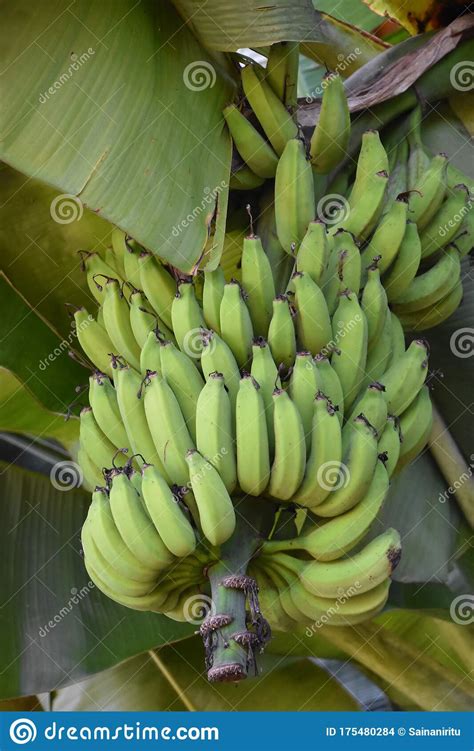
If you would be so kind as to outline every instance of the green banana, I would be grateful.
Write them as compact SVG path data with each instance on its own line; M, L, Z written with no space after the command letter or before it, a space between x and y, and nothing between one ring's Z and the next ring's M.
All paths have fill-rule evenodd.
M95 278L114 278L118 277L118 281L122 284L123 280L117 273L116 270L112 267L97 253L85 253L82 257L82 264L86 274L86 278L89 289L96 301L100 304L103 302L103 284L99 283Z
M236 148L243 160L256 176L263 178L270 178L274 177L278 163L278 158L270 144L262 136L258 131L240 111L236 105L230 104L222 111Z
M460 278L461 270L459 252L452 246L443 251L439 259L431 268L414 278L404 293L393 301L392 307L394 312L403 315L421 310L443 298L455 287Z
M451 316L459 306L461 302L463 294L463 287L460 279L454 288L444 297L438 301L432 306L401 317L402 323L407 329L415 331L423 331L438 325Z
M296 42L280 42L271 46L268 57L265 72L265 79L278 97L288 107L296 107L297 102L296 97L296 93L299 63L299 44Z
M312 420L311 449L307 461L304 478L293 498L294 502L312 509L325 501L328 495L333 491L339 480L340 465L342 452L341 429L335 408L322 392L318 391L314 401Z
M315 211L315 204L313 178L310 164L306 157L304 143L298 138L292 138L286 145L278 164L275 180L275 214L277 235L282 246L288 253L293 254L298 248L306 233L309 223L314 219Z
M305 470L306 460L306 447L302 421L298 410L295 404L284 389L276 389L273 393L274 411L273 417L275 440L275 455L271 470L268 492L271 496L280 500L287 501L292 497L302 482Z
M361 307L367 321L367 329L368 333L367 348L368 354L379 340L385 325L386 319L389 315L388 302L386 293L380 279L380 271L378 265L378 257L376 257L371 265L367 268L368 274L367 281L362 293L361 303Z
M241 380L236 402L236 431L237 453L237 473L239 485L243 492L249 495L256 496L263 494L268 484L270 477L270 458L267 425L265 415L265 408L259 385L249 374L245 374Z
M235 528L236 519L232 501L218 472L197 450L192 449L187 452L185 457L189 470L189 478L198 508L203 532L207 540L213 545L219 545L225 542L232 534Z
M388 366L392 355L393 333L393 319L394 315L388 309L385 319L383 328L377 340L368 354L365 369L365 377L363 383L364 387L371 382L376 381L384 373ZM404 339L402 335L403 343L402 354L404 351Z
M421 126L423 117L421 107L417 105L412 111L408 119L408 125L407 142L409 149L407 163L407 171L408 189L413 190L416 186L428 167L430 162L429 158L426 154L424 148L421 135Z
M318 219L310 222L297 253L296 266L297 271L306 273L311 277L314 282L320 286L329 260L329 245L325 226L323 222Z
M104 478L100 469L95 463L82 446L79 446L77 453L77 461L82 471L83 477L82 485L86 490L93 491L98 486L103 486Z
M409 215L412 221L416 222L419 231L426 227L441 206L446 192L447 168L448 159L446 154L441 153L434 156L426 170L410 191L409 204Z
M204 385L204 381L193 360L176 348L172 342L164 341L161 345L161 373L171 388L177 400L189 432L194 442L196 437L196 412L198 399Z
M141 454L146 462L154 464L169 482L169 476L165 470L156 449L147 423L142 392L142 377L135 371L128 367L115 370L114 380L117 396L117 400L120 413L133 454Z
M384 388L379 382L372 382L361 394L355 402L353 406L351 415L347 419L346 424L343 430L343 435L349 433L356 418L362 413L366 419L374 428L378 435L382 432L386 423L388 414L386 401L383 395Z
M113 478L110 490L110 507L114 521L121 536L127 546L134 556L146 567L158 571L168 567L174 558L164 544L146 510L140 497L126 474L122 472L116 474Z
M252 358L251 375L259 386L264 406L270 455L272 458L274 454L274 429L273 420L274 406L273 393L275 389L280 387L280 380L278 374L278 370L274 361L269 347L266 341L261 337L254 340L252 348Z
M342 425L344 414L344 396L341 383L337 374L331 364L329 358L326 354L320 353L314 359L316 370L316 377L318 388L328 399L331 403L338 416L340 424Z
M272 305L275 294L275 287L272 274L270 261L266 255L259 237L252 234L244 239L241 263L241 274L242 284L247 296L247 304L250 314L254 331L256 336L267 336L269 326L272 316Z
M149 333L142 348L140 356L140 372L145 375L147 370L154 371L161 373L161 342L156 330L149 332Z
M142 469L142 493L144 504L163 543L172 554L178 557L186 557L194 551L196 544L196 539L192 526L181 509L177 500L166 481L157 469L152 465L145 464Z
M108 468L112 466L114 461L119 466L125 465L126 459L123 453L118 452L116 447L102 431L99 427L94 417L93 411L91 407L85 407L81 410L80 417L80 443L92 461L100 468Z
M220 309L222 298L224 293L225 279L222 268L220 266L213 271L204 271L203 299L203 314L206 326L221 335L220 324Z
M230 348L224 340L214 332L210 330L206 330L203 335L203 339L201 365L204 376L207 381L211 373L218 372L223 374L225 383L228 390L232 406L234 413L240 379L240 371L236 360Z
M428 349L424 340L413 340L406 351L379 379L381 384L385 387L384 396L386 400L389 413L398 416L402 414L416 397L426 378L428 370Z
M406 224L404 235L395 259L383 277L383 282L387 295L388 302L391 302L404 293L415 277L419 267L421 256L421 244L417 226L414 222L408 220Z
M313 594L324 597L336 597L349 587L356 585L358 594L362 594L376 587L390 577L399 562L401 555L400 537L397 531L393 529L389 529L369 543L359 552L347 559L325 563L316 561L309 563L302 569L300 579L306 589Z
M251 351L253 336L252 320L244 298L244 292L237 281L233 279L225 285L220 310L220 325L222 338L230 347L240 368L246 366L251 359Z
M459 232L465 216L468 213L470 205L469 200L469 192L467 188L463 183L452 188L448 196L437 212L423 230L420 237L421 245L421 255L423 259L430 258L438 251L453 241Z
M385 427L381 433L378 443L379 458L382 455L385 459L385 465L389 478L393 475L398 462L401 448L401 435L399 419L392 415L388 415Z
M241 72L242 83L245 96L277 155L281 155L288 140L296 137L298 132L297 126L283 104L263 77L264 72L255 65L251 64L243 68Z
M339 304L334 315L332 324L333 328L333 340L337 348L333 353L331 364L339 378L344 394L344 408L346 412L353 402L363 381L367 356L367 321L355 294L347 291L340 294Z
M108 279L105 286L103 308L104 321L105 327L110 338L114 345L114 349L120 353L127 361L131 366L138 370L140 366L140 348L136 341L131 327L129 306L120 288L118 281L114 279Z
M164 378L156 373L149 373L145 382L144 397L144 405L148 426L158 455L166 476L170 478L173 484L186 485L189 475L185 455L187 451L194 448L192 439L176 397L171 387Z
M195 289L193 283L189 282L182 282L178 287L178 291L173 300L171 311L172 328L178 345L181 350L190 357L198 359L201 355L202 341L201 331L206 327L201 308L195 294Z
M318 285L314 282L309 274L302 272L296 272L291 279L295 290L296 326L298 345L315 355L325 348L332 339L331 319L323 292Z
M140 291L136 290L131 293L129 300L130 308L130 325L138 347L142 349L148 337L149 333L153 331L157 326L157 320L154 314L150 312L146 305L146 301Z
M396 472L399 472L405 466L415 459L427 443L432 427L433 422L432 405L428 388L425 384L420 390L417 396L411 404L400 416L400 428L403 439L401 444L400 453L396 467Z
M343 159L346 155L350 134L350 113L342 79L337 73L328 72L323 79L322 84L324 88L318 122L311 137L310 152L313 169L319 174L329 174Z
M142 252L138 260L140 276L140 282L137 286L143 290L150 304L158 315L168 327L172 326L171 308L177 291L176 281L160 262L160 261L151 254L146 252Z
M258 177L255 173L252 172L250 168L243 164L242 164L231 171L229 182L229 188L232 190L240 190L245 191L254 190L264 184L265 180L266 179Z
M231 402L224 383L224 376L220 373L215 372L210 374L198 397L196 412L196 445L199 452L216 468L226 487L228 493L232 493L237 483L237 475L232 407Z
M365 176L364 180L365 186L360 188L360 195L356 200L351 193L348 199L348 210L344 212L343 218L330 229L333 235L337 230L342 228L356 237L360 241L367 239L378 222L384 206L388 177L388 173L384 171L379 171Z
M335 487L330 496L321 504L317 506L317 516L330 517L337 516L357 505L368 491L378 459L377 436L375 429L361 413L352 423L350 433L346 440L347 445L344 452L339 475Z
M78 341L86 355L98 370L112 376L113 371L111 363L111 354L115 351L115 347L106 331L83 306L74 313L75 331Z
M289 301L287 295L278 295L273 302L273 312L268 331L268 341L274 361L278 366L282 364L288 368L292 366L296 355L296 339L294 323Z
M328 265L322 279L322 286L329 312L332 316L337 306L340 292L345 289L349 289L358 295L361 284L361 257L359 249L350 233L340 229L331 238L333 246L329 257Z
M307 452L309 452L311 445L314 405L314 401L318 388L318 382L316 366L310 352L302 351L297 353L289 384L289 393L299 412L302 421L306 448Z
M364 194L367 187L367 181L374 174L378 172L388 172L389 168L387 153L380 139L378 131L374 130L368 130L363 133L361 141L361 146L357 161L356 175L349 196L349 201L350 205L355 204Z
M408 204L405 195L396 199L378 225L374 233L362 255L362 264L368 269L375 258L379 258L378 267L381 275L387 270L396 258L402 243L405 232L408 214Z
M111 442L117 449L126 448L130 448L128 437L122 421L118 404L116 392L108 377L96 370L89 379L89 402L92 409L94 417L99 427Z
M400 357L405 354L405 338L403 328L398 316L391 312L390 319L391 317L391 355L386 365L386 369L387 369L397 362Z

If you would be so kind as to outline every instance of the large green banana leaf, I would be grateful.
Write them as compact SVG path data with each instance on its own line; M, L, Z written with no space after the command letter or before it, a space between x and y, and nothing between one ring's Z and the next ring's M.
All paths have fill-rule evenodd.
M91 497L77 487L78 477L73 468L68 485L64 483L63 490L55 489L61 476L51 475L51 480L38 474L3 465L0 473L1 523L0 536L0 639L0 699L52 690L114 665L131 655L190 635L196 627L176 622L156 614L135 612L118 605L102 595L89 581L80 552L80 529Z
M34 177L76 198L76 211L85 206L128 231L136 239L183 270L190 271L203 252L216 204L225 207L230 165L230 142L223 125L222 109L231 94L230 78L217 57L210 57L187 28L169 2L112 0L96 3L78 0L72 8L68 0L47 0L33 5L25 0L13 3L1 0L2 23L0 29L0 62L3 73L0 158L27 176ZM55 215L64 219L64 210L60 202L55 205ZM225 211L218 211L218 223L225 220ZM211 253L218 258L221 249L217 246Z
M262 677L251 678L239 684L208 684L202 662L202 648L196 637L165 647L154 653L138 656L82 683L61 690L53 701L53 710L65 711L110 710L116 711L136 709L152 711L175 710L206 711L330 711L335 709L349 711L358 709L357 703L335 679L309 659L285 657L268 654L257 658L263 673Z

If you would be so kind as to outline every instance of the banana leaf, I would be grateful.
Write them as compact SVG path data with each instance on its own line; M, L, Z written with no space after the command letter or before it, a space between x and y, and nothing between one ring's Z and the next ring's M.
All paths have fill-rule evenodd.
M0 128L3 134L0 158L20 172L55 187L78 213L88 208L127 231L141 243L188 273L201 257L216 207L225 206L230 168L230 144L220 112L231 95L232 82L216 55L212 59L182 22L171 3L147 0L139 5L131 0L109 0L99 3L78 0L72 9L66 0L48 0L32 6L27 0L1 3L0 53L3 76L3 103ZM54 205L56 221L65 219L64 202ZM212 257L220 255L220 233L216 232ZM217 224L225 221L225 211L218 211Z

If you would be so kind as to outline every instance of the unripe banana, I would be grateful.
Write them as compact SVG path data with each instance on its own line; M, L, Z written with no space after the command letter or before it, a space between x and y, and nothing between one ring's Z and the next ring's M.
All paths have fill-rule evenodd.
M347 446L343 455L343 459L339 477L336 484L336 488L326 500L317 507L317 516L330 517L337 516L357 505L368 491L376 465L378 457L377 440L377 435L373 426L366 419L362 413L353 422L347 441Z
M212 545L219 545L225 542L232 534L235 528L235 514L232 501L220 476L216 469L195 449L187 452L186 459L189 469L189 475L192 488L198 506L203 533Z
M89 379L89 403L92 408L95 419L99 427L117 449L126 448L130 448L128 437L123 423L118 404L116 392L108 377L96 370Z
M413 331L423 331L433 327L439 325L453 314L459 306L461 302L463 294L463 286L460 279L455 287L444 297L435 303L436 305L402 316L401 319L404 327Z
M292 497L302 482L305 470L306 460L306 447L302 421L296 405L285 391L281 389L276 389L273 394L274 410L275 456L271 469L270 482L268 488L268 492L271 496L280 500L287 501Z
M271 45L265 71L265 79L269 84L279 99L289 107L296 106L296 90L298 74L299 60L299 45L295 42L282 42Z
M200 330L205 328L205 323L201 308L195 294L194 285L190 282L182 282L178 287L178 291L174 298L171 309L172 328L179 348L189 356L198 358L201 353L201 345Z
M207 329L203 334L201 365L206 382L211 373L218 372L223 374L225 383L228 390L232 406L234 413L240 379L240 371L236 360L230 348L223 339L214 332Z
M400 415L400 428L403 439L401 444L400 453L396 467L396 472L400 472L402 468L415 459L427 443L432 427L433 420L432 409L432 405L428 387L423 385L418 395L407 409Z
M332 239L332 248L327 268L323 278L323 290L330 315L334 313L339 301L339 295L344 289L348 289L358 295L361 284L361 257L359 249L350 233L339 229Z
M252 360L251 375L259 385L264 406L270 455L272 458L274 454L274 429L273 420L274 406L273 393L275 389L280 387L280 380L278 374L278 370L274 361L269 347L266 341L261 337L254 340L252 351Z
M119 466L125 465L126 459L122 453L118 452L115 446L100 429L94 417L93 412L91 407L85 407L81 410L80 417L80 443L94 463L101 468L107 468L112 466L114 461Z
M414 279L404 293L393 301L393 311L403 315L423 309L443 298L454 288L459 280L461 270L459 254L456 247L452 246L443 251L438 261L429 269Z
M469 210L469 193L467 187L463 184L455 186L450 192L450 194L430 221L425 227L420 236L421 246L421 254L423 259L429 258L435 253L451 242L459 232L465 216Z
M341 228L349 232L359 240L365 240L371 233L378 222L384 206L388 177L388 173L384 170L365 175L364 186L360 186L360 196L355 200L352 192L348 199L349 209L340 221L331 228L332 235Z
M409 216L413 221L417 223L419 232L426 227L441 206L446 192L447 168L448 159L446 154L440 153L433 157L428 168L411 190L409 201Z
M268 341L274 361L278 366L282 364L288 368L292 366L296 355L296 341L295 328L288 298L286 295L279 295L273 302L273 312L268 331Z
M354 293L344 292L340 296L339 304L333 318L333 340L337 348L334 352L331 363L340 380L344 395L344 408L346 412L353 402L359 390L364 379L367 354L367 321Z
M392 328L394 315L388 309L387 311L383 328L377 340L368 354L365 369L365 377L363 383L364 387L371 382L376 381L387 369L392 356L393 334ZM404 353L404 340L402 336L403 342L401 353Z
M194 551L196 544L195 535L191 525L180 507L177 499L161 474L154 466L145 464L142 469L142 493L145 506L164 544L172 554L178 557L184 557L189 555Z
M138 258L140 278L140 282L137 286L143 290L149 302L155 311L168 327L172 327L171 309L177 290L176 282L169 272L163 266L160 261L149 253L143 251Z
M173 559L154 526L145 508L141 499L126 474L122 472L117 474L113 478L110 491L110 506L113 518L119 532L128 548L143 566L159 571L169 566Z
M307 273L298 272L293 275L292 280L295 291L295 305L297 310L296 321L296 327L299 346L309 351L315 355L325 348L332 338L331 320L323 292Z
M216 332L220 335L220 308L222 299L224 292L225 280L224 273L220 265L215 271L204 271L203 299L203 313L206 326Z
M154 314L148 308L145 300L140 291L136 290L131 293L129 300L130 308L130 325L137 344L141 350L145 344L149 334L157 327L157 320Z
M118 281L114 279L108 279L105 286L103 308L104 321L105 327L110 338L114 345L114 350L119 352L128 362L131 366L138 370L140 366L140 348L136 341L131 327L129 305L120 289Z
M362 413L364 416L374 428L378 434L381 434L385 426L387 419L387 405L383 393L385 389L379 382L373 382L362 392L360 396L355 402L353 406L351 415L348 417L343 433L349 433L356 418Z
M241 164L232 169L229 181L229 188L232 190L238 190L245 191L254 190L264 184L265 180L266 179L258 177L255 173L252 172L250 168L243 164Z
M321 174L329 174L342 160L346 155L350 132L350 113L342 79L337 73L328 72L323 79L323 85L325 84L318 121L311 137L311 144L310 148L311 162L316 173Z
M232 104L223 109L223 114L230 132L236 148L243 160L256 175L263 178L274 178L278 162L278 158L270 144L263 138L257 130L243 114L239 110L236 105Z
M317 374L316 365L310 353L305 351L297 353L293 370L290 377L289 392L292 400L295 404L299 412L302 421L304 433L306 449L309 452L311 445L314 405L314 400L319 388Z
M245 374L241 380L236 402L237 471L239 485L243 492L253 496L262 495L268 484L270 476L270 459L268 437L264 403L257 383L249 374Z
M379 340L385 325L386 319L389 315L387 296L380 279L380 271L378 265L378 257L376 257L373 262L368 268L368 275L366 284L363 290L361 301L361 307L367 320L368 340L367 348L369 353Z
M140 358L140 370L142 374L146 374L147 370L154 371L161 373L161 343L155 330L149 333L141 351Z
M378 267L381 275L388 269L395 259L399 251L404 237L408 215L408 204L405 196L401 196L396 199L378 225L371 239L362 255L362 261L364 268L369 268L375 258L378 258Z
M384 276L383 282L387 295L388 301L391 302L404 293L415 277L419 267L421 256L421 243L416 223L411 221L407 221L402 241L395 259Z
M272 315L272 305L275 294L275 289L270 262L263 248L260 238L252 234L244 239L241 263L241 272L242 284L247 294L247 306L249 310L255 336L267 336L269 326Z
M319 390L326 396L333 406L339 419L340 424L342 425L344 414L344 396L341 383L337 374L331 365L327 355L320 353L314 359L316 370L316 377Z
M113 518L108 497L105 488L99 488L94 491L86 522L94 532L94 539L102 554L118 573L124 577L149 584L150 590L156 580L156 570L152 567L145 566L129 549L122 538Z
M389 488L389 478L385 467L382 461L378 461L368 492L357 506L349 511L314 528L293 539L264 542L262 554L278 552L300 550L307 553L317 560L328 561L338 559L351 550L366 533L376 518L380 510Z
M391 313L391 356L387 362L386 369L387 369L397 362L400 357L405 353L405 338L402 325L398 317L393 313Z
M99 467L95 463L87 453L84 447L80 446L77 453L77 461L83 473L83 480L82 485L87 489L92 492L95 487L103 485L104 481L104 478Z
M174 393L179 405L191 437L195 441L196 431L196 411L198 398L204 385L204 381L193 360L179 350L170 342L161 342L161 362L162 374Z
M296 137L298 131L297 126L283 104L263 77L263 72L257 66L252 64L242 69L241 74L242 82L245 95L251 107L271 144L278 155L282 154L288 140Z
M399 419L392 415L388 415L385 427L380 436L378 443L378 453L386 458L385 466L389 477L393 475L399 459L401 447L401 435Z
M142 392L142 377L129 367L119 368L115 371L114 379L120 413L133 454L140 454L146 462L155 464L168 481L169 477L164 468L156 449L147 423Z
M144 405L148 425L158 455L165 472L165 476L169 477L173 484L184 485L188 482L188 466L185 459L186 452L194 447L193 442L175 394L164 378L155 373L149 373L144 390Z
M91 293L100 305L103 301L103 286L102 282L107 278L114 278L118 277L119 282L123 282L123 280L109 264L101 258L99 254L94 252L82 255L82 261L86 276L88 286Z
M133 242L135 241L127 242L126 240L126 251L123 256L123 260L125 276L125 280L131 284L136 289L140 288L140 278L139 257L142 249Z
M350 205L357 203L359 199L363 196L367 186L367 179L374 174L378 172L388 172L389 168L387 153L380 139L378 131L374 130L368 130L362 134L361 146L358 158L355 178L349 196L349 201Z
M231 402L224 383L224 376L220 373L211 373L198 397L196 415L196 445L200 453L215 467L223 481L228 492L232 493L237 483L237 474L232 407Z
M393 529L389 529L373 540L359 552L347 559L325 563L311 562L303 570L300 577L303 584L308 591L316 595L326 597L336 597L349 587L355 584L359 595L374 588L390 577L399 562L401 555L400 537L397 531Z
M338 479L342 451L341 428L335 409L322 392L318 392L314 401L312 423L311 450L307 461L304 479L292 500L301 505L312 508L322 503L333 490L334 486Z
M269 259L272 270L276 293L284 293L293 269L294 262L293 257L284 250L278 239L276 227L273 184L269 183L264 191L259 204L259 214L257 224L257 232L261 239L266 254Z
M426 378L428 370L428 352L426 343L422 340L413 340L406 352L380 377L380 383L385 386L384 396L386 400L389 413L398 416L402 414L416 397Z
M220 320L221 336L231 349L240 368L242 368L248 364L251 358L251 351L253 336L253 330L251 318L244 297L244 293L236 280L231 280L231 282L225 285L220 311Z
M299 247L296 261L297 271L307 273L317 285L321 286L324 273L328 263L329 255L329 245L325 226L323 222L319 220L313 220L309 224L306 232Z
M116 349L106 331L85 308L81 308L74 313L76 335L80 344L86 355L96 368L112 377L111 355Z
M292 138L286 145L278 164L275 180L275 209L276 227L279 241L285 250L292 254L299 246L304 237L310 221L314 219L315 211L315 204L313 178L310 164L306 157L304 143L299 138Z

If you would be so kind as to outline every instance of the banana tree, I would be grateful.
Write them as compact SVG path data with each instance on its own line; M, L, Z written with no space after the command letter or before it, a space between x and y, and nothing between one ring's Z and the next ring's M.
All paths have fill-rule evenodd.
M3 0L2 53L6 95L1 117L1 384L0 415L3 500L0 699L22 697L20 707L65 709L276 709L335 710L363 708L327 666L350 661L402 709L469 709L467 622L472 615L473 458L469 439L473 289L469 258L472 241L472 119L469 113L473 20L463 15L441 29L434 15L423 34L397 10L387 37L379 26L385 3L328 16L325 4L276 2L264 10L254 2L166 2L115 0L97 4L48 0L36 8Z

